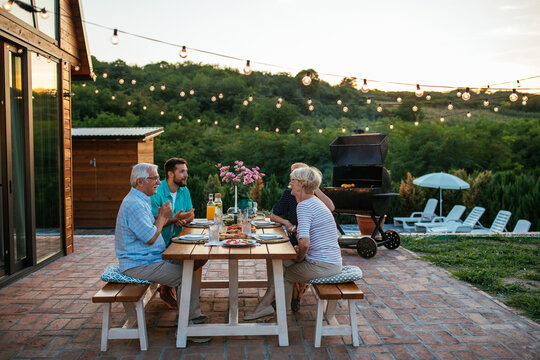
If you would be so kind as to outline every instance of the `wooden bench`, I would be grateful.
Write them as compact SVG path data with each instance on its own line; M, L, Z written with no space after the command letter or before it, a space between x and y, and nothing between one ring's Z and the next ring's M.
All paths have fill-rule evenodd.
M103 313L101 343L101 351L107 351L108 339L132 339L139 338L141 350L144 351L148 349L148 342L144 310L145 307L155 294L157 289L157 284L132 284L108 283L92 297L92 303L104 303ZM110 324L111 304L122 302L127 316L127 320L122 328L110 328Z
M353 346L359 346L359 339L356 315L356 300L364 298L364 294L353 281L348 283L332 284L312 284L317 300L317 312L315 338L314 347L320 347L322 336L331 335L352 335L353 342ZM335 316L337 301L343 299L348 300L350 324L346 325L340 325ZM329 324L323 326L323 314ZM326 312L324 310L326 304Z

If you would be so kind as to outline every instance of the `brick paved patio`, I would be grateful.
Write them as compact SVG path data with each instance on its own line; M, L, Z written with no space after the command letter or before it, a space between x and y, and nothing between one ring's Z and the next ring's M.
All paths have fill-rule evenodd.
M362 346L353 348L349 337L325 337L321 348L313 348L315 308L313 295L308 291L298 314L289 317L289 347L278 347L276 336L213 338L208 344L198 345L191 343L183 350L175 348L175 311L168 310L158 297L154 298L147 309L149 350L140 353L138 340L111 340L108 352L100 353L99 348L101 325L101 306L91 303L91 297L103 284L98 277L105 266L114 262L114 236L75 236L75 253L59 260L15 283L0 290L0 359L46 358L69 359L97 358L148 359L174 358L183 359L361 359L493 359L508 358L538 359L540 355L540 326L517 315L482 292L454 278L447 272L418 259L414 255L402 248L392 251L381 247L374 258L368 260L358 257L354 250L343 250L345 264L356 264L364 270L364 279L358 282L366 295L365 300L359 302L359 328ZM227 316L227 290L202 290L201 309L215 321L224 321ZM257 261L246 261L240 273L246 278L265 278L265 263ZM248 289L241 291L240 310L251 311L257 303L257 295L262 295L263 290ZM215 261L205 267L205 278L223 278L226 274L226 263ZM125 319L119 306L113 311L113 325L118 325ZM339 314L346 314L346 309L340 307Z

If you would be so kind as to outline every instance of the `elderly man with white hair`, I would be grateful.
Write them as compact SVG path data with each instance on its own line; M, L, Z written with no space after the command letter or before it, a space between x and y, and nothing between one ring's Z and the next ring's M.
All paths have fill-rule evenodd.
M157 209L157 217L153 217L150 197L155 194L160 183L156 164L139 163L133 167L130 179L132 188L122 201L117 217L115 235L115 248L119 263L120 271L126 275L166 285L177 289L177 298L180 299L180 294L183 266L182 260L175 262L163 260L162 255L166 248L161 232L168 219L172 214L172 207L168 201ZM198 281L194 278L192 282L190 309L190 319L195 323L203 323L207 318L201 315L199 300L199 294ZM188 338L196 342L207 342L210 338Z

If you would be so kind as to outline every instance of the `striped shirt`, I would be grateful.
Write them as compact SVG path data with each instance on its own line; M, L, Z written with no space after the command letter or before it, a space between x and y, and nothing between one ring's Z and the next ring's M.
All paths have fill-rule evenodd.
M118 259L121 272L134 267L151 264L159 261L163 261L161 257L166 248L165 242L160 234L156 240L151 246L146 243L153 237L157 230L154 225L155 219L152 213L151 202L150 197L135 188L131 188L130 192L125 197L120 207L117 218L115 233L115 248Z
M309 248L305 258L309 260L314 260L336 264L342 264L341 252L338 241L338 231L332 214L322 201L315 196L301 202L297 205L298 224L297 228L298 238L310 238L310 243Z

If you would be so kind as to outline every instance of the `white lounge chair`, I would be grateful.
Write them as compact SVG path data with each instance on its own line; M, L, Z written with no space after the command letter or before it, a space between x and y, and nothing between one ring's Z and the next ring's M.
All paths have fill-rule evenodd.
M466 232L470 232L479 222L480 217L482 216L485 211L485 208L479 207L474 207L471 211L463 222L463 223L456 221L446 223L444 227L432 227L426 229L428 233L447 233Z
M470 231L473 233L498 233L503 232L506 230L506 226L510 218L512 213L508 211L504 210L500 210L497 215L489 229L475 229Z
M411 223L411 225L417 222L421 222L423 218L435 216L435 211L437 206L438 200L431 198L427 202L423 211L421 212L414 212L408 217L394 217L394 226L402 226L405 228L408 224L406 223Z
M418 232L426 232L427 228L438 227L444 227L447 223L452 222L461 222L461 217L465 211L466 207L462 205L455 205L447 215L446 217L438 216L434 218L429 222L421 222L415 223L415 230ZM405 223L404 226L405 229Z
M518 220L512 232L515 233L525 233L529 231L531 226L531 222L527 220L521 219L519 220Z

